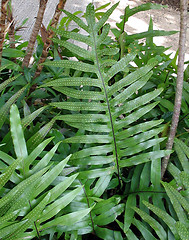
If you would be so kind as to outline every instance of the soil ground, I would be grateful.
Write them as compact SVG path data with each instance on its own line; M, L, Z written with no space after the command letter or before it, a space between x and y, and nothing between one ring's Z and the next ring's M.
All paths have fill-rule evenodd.
M145 0L145 2L151 2L160 4L165 5L171 6L172 7L177 10L179 9L180 5L180 1L178 0Z

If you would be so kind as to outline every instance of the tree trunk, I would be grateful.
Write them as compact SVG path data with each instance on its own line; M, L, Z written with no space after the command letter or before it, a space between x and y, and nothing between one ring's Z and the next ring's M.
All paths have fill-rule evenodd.
M7 11L6 7L9 0L1 0L1 9L0 24L0 67L1 65L2 54L3 48L3 44L5 36L5 32L6 28L5 25L6 23Z
M15 48L15 34L14 36L15 32L15 25L13 16L12 12L11 1L10 1L7 7L7 13L8 11L7 19L10 25L8 33L9 34L10 46L11 48Z
M40 0L40 4L37 16L36 21L33 28L32 32L30 36L30 38L26 52L26 56L25 56L22 64L22 68L24 67L28 67L33 51L36 39L42 23L44 14L48 0Z
M175 99L173 116L167 143L166 145L166 149L170 150L172 149L175 136L176 133L179 120L181 106L182 96L183 83L184 69L185 46L186 41L187 21L187 12L188 0L180 0L180 26L179 45L178 66L177 71L177 75L176 92ZM167 156L162 159L162 178L163 178L169 162L170 155Z
M44 62L46 59L48 55L48 50L50 46L52 43L51 39L53 38L54 34L54 32L49 28L48 32L47 30L47 34L46 41L44 43L43 49L41 57L39 61L38 67L35 74L35 78L39 76L43 68L42 64L41 66L40 64ZM61 9L65 9L64 8L66 1L67 0L59 0L59 3L57 5L52 21L50 26L54 28L57 26L61 13L62 13Z

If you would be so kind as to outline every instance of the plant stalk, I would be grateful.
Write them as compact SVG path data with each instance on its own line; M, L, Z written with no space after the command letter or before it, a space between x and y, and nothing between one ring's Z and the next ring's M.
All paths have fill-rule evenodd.
M7 13L8 11L7 19L10 25L8 33L9 34L10 46L11 48L15 48L15 34L14 36L15 30L15 25L12 11L11 2L12 1L10 1L7 7Z
M28 67L33 51L36 39L42 23L44 14L48 0L40 0L40 3L38 12L36 20L31 34L30 37L28 45L26 52L26 56L25 56L22 64L22 68L27 67Z
M177 74L176 91L174 107L173 115L170 130L166 147L167 150L172 150L173 144L176 133L179 120L181 106L182 96L183 84L184 72L184 68L185 48L186 39L187 23L187 11L188 1L186 0L180 0L180 25L179 46L178 63ZM168 165L170 157L170 155L168 155L164 157L162 161L161 175L162 179L164 175Z
M44 62L45 62L46 59L48 55L48 51L51 44L52 44L52 40L51 39L53 38L54 34L53 30L50 27L49 30L47 32L47 37L45 42L44 43L43 49L41 57L39 61L38 67L35 74L34 78L38 77L40 74L43 68L44 67L40 64ZM60 16L62 12L61 10L65 8L64 7L66 2L66 0L59 0L59 3L58 3L53 17L50 26L54 28L56 27L59 21Z
M9 1L10 0L1 0L1 9L0 24L0 67L1 65L2 55L3 47L4 37L5 39L6 26L7 10L7 8L6 8Z

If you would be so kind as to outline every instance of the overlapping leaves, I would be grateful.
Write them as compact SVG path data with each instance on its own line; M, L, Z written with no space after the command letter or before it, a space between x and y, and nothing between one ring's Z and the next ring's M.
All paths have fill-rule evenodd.
M12 105L10 113L11 131L16 158L15 159L11 156L1 151L0 152L0 169L1 173L0 178L0 185L2 194L0 201L0 238L5 239L31 239L37 236L47 234L43 230L47 228L52 228L56 225L68 225L78 221L90 212L90 208L80 211L75 211L64 216L60 215L56 219L52 218L55 216L73 200L82 190L82 186L77 187L72 191L66 192L68 188L76 178L78 174L73 175L64 179L64 181L58 182L56 186L52 188L52 183L63 170L69 160L70 156L56 164L50 163L60 143L58 143L41 158L40 155L44 150L52 139L52 137L43 141L28 155L28 152L20 117L18 110L16 105ZM52 221L45 222L50 219Z
M157 234L158 238L162 240L170 238L174 236L174 239L180 239L184 240L189 238L189 227L188 229L189 221L188 215L189 211L188 191L189 183L189 162L188 164L189 148L181 141L175 138L175 149L182 167L180 169L171 162L168 169L174 178L172 182L168 183L164 182L161 183L163 186L168 197L164 197L164 201L156 198L156 202L150 203L144 199L142 202L148 209L158 217L158 220L154 218L150 215L148 211L141 210L135 207L133 208L141 217L149 225L145 226L145 231L153 231ZM164 204L165 199L169 210L169 214L165 208ZM153 239L155 235L151 235L154 236L148 239Z
M164 138L153 138L162 131L162 127L156 128L162 122L161 120L141 122L141 118L159 103L152 101L161 93L162 89L158 89L138 97L136 93L145 85L152 75L152 70L158 63L159 58L150 59L146 66L139 68L134 72L127 74L127 67L135 58L137 51L131 52L117 62L111 60L111 56L115 54L115 49L105 47L105 42L109 33L110 25L105 23L110 15L117 6L117 3L105 13L98 22L95 22L95 13L93 5L88 4L85 16L87 24L83 22L80 18L66 11L64 11L71 19L77 23L79 27L86 31L88 35L83 35L79 33L57 30L54 31L65 39L70 38L88 45L89 49L87 50L69 41L64 40L54 39L55 42L66 48L80 58L84 58L84 61L65 60L57 61L49 61L45 63L46 66L75 69L84 73L79 77L67 77L51 81L42 86L49 86L69 97L69 101L61 102L53 102L51 105L61 109L69 110L73 114L65 114L58 117L58 119L63 121L72 127L84 130L85 134L81 136L76 136L65 140L66 143L81 143L85 145L84 149L72 155L70 161L71 165L94 166L93 169L87 172L87 178L94 178L102 175L108 175L117 172L119 180L121 178L120 169L150 161L152 156L157 159L165 155L165 151L159 150L153 152L152 147L164 140ZM115 77L119 72L123 73L123 77L118 81L114 82ZM79 175L80 179L85 178L86 174L82 171Z

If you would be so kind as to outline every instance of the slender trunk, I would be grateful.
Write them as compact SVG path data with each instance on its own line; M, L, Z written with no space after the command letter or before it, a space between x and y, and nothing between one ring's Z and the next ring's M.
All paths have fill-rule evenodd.
M178 63L177 74L176 93L175 98L174 109L171 126L170 131L168 138L167 144L166 145L166 149L171 150L173 146L174 138L176 133L179 120L181 106L182 96L183 83L184 69L185 46L186 39L187 23L187 11L188 1L186 0L180 0L180 25L179 46L179 50ZM163 178L169 162L170 155L167 156L162 159L162 178Z
M8 33L9 34L10 46L11 48L15 48L15 34L14 36L15 32L15 25L13 16L12 12L11 1L10 1L7 7L8 14L7 19L10 25Z
M41 66L40 64L44 62L46 59L48 55L48 50L52 42L51 38L52 39L54 35L54 32L49 27L49 30L47 32L47 37L45 42L44 43L43 49L41 57L39 61L38 67L35 74L35 78L39 76L43 68L42 64ZM57 26L60 16L62 12L61 9L65 9L64 8L66 1L67 0L59 0L59 3L58 3L50 26L54 28Z
M33 51L36 39L42 23L44 14L48 0L40 0L40 3L38 12L37 16L36 21L33 28L32 33L31 33L28 45L26 52L26 56L24 58L22 65L22 67L28 67Z
M1 0L1 9L0 24L0 67L1 65L2 54L3 48L3 44L5 36L5 32L6 28L5 24L6 24L7 11L6 7L9 0Z

